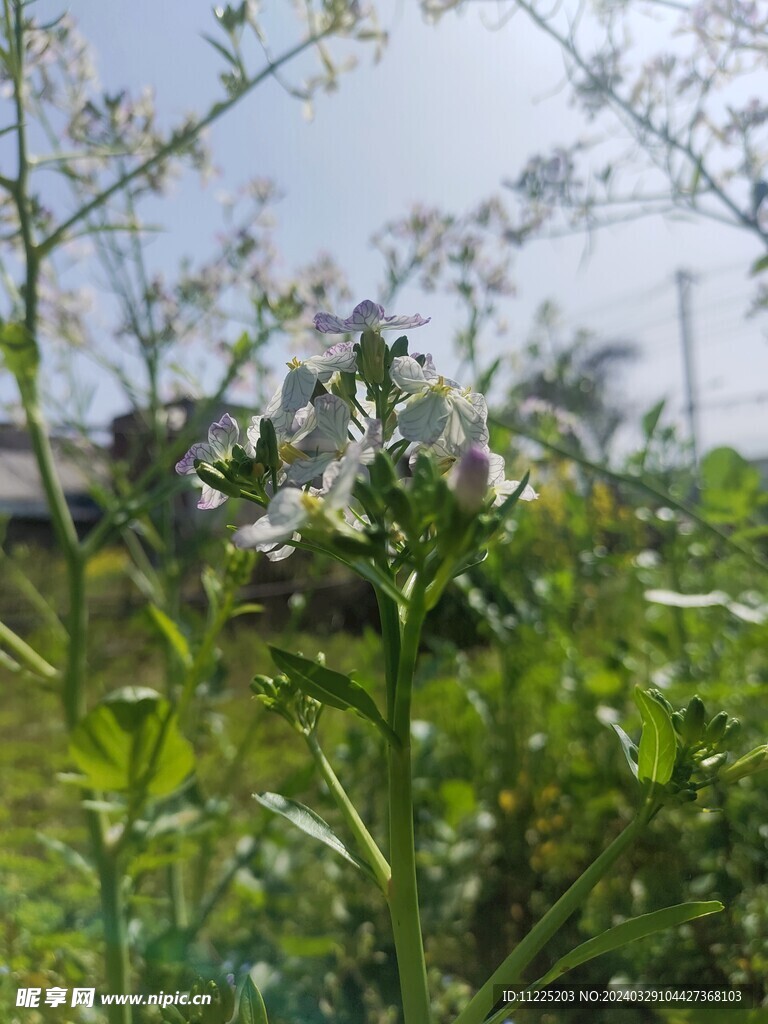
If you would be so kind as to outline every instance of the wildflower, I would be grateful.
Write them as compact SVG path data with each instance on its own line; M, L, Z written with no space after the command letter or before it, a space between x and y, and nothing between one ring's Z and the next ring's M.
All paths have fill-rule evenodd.
M253 524L240 529L235 533L234 542L238 547L267 551L288 541L295 540L298 532L307 525L323 528L338 528L343 525L343 514L350 501L363 452L361 444L351 444L341 459L330 464L323 475L323 495L314 494L289 485L278 491L269 504L266 514Z
M288 363L289 371L283 383L268 404L265 415L272 420L277 430L283 421L309 402L318 382L325 383L330 379L334 372L354 372L356 368L356 355L351 342L342 342L330 347L324 352L303 361L296 358Z
M432 318L423 318L418 314L385 317L384 307L370 300L365 300L358 304L348 318L343 319L326 312L318 313L314 318L314 326L319 332L329 334L343 334L370 331L376 332L393 329L408 329L426 325Z
M398 427L404 439L431 445L442 437L448 449L463 450L468 443L488 446L487 409L483 396L468 389L461 390L455 382L437 373L430 357L426 358L423 366L412 356L400 356L393 359L390 371L391 380L400 390L411 396L398 414Z
M500 505L520 487L520 480L505 480L505 465L504 460L501 456L494 453L489 453L489 472L488 485L495 493L494 506ZM518 500L529 501L537 500L539 495L528 483L520 495Z
M195 462L199 461L212 464L220 460L225 461L231 458L233 448L239 438L239 428L237 422L226 412L220 420L211 424L208 433L208 441L194 444L176 465L176 472L182 475L195 474ZM227 500L227 495L203 482L201 497L197 504L197 508L207 510L216 508Z

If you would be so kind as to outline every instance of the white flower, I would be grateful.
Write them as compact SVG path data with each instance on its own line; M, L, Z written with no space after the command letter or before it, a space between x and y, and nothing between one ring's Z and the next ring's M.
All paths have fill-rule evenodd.
M302 361L295 358L288 364L289 371L281 386L270 401L264 415L273 420L277 428L277 424L309 402L318 382L323 383L327 382L334 372L354 372L356 368L356 355L351 342L341 342L329 348L323 353Z
M428 355L422 367L414 357L400 356L393 359L390 374L393 383L402 391L411 396L398 414L398 427L404 439L431 444L442 438L449 449L463 450L470 443L483 447L488 443L487 409L484 397L467 389L462 391L456 383L438 374Z
M176 465L176 472L182 475L195 474L195 460L212 464L218 460L228 460L231 456L233 447L239 440L239 426L230 414L225 413L221 419L211 424L208 433L208 441L194 444ZM197 504L197 508L208 510L218 507L227 500L227 495L202 482L201 496Z
M505 479L505 463L503 457L491 452L488 486L495 492L494 506L499 506L512 494L517 490L521 481ZM538 499L539 495L528 483L520 495L519 500L530 501Z
M286 474L287 483L301 486L322 475L331 464L341 458L350 443L349 431L351 416L348 405L336 395L321 395L314 402L314 427L296 446L301 454L296 457ZM367 419L365 432L361 440L361 463L371 463L377 448L381 447L381 425L378 420Z
M251 525L240 529L235 533L234 542L238 547L267 551L288 541L297 539L296 534L307 525L338 529L344 523L343 514L350 502L358 470L361 464L362 446L356 443L349 446L344 456L326 469L323 479L323 496L304 491L297 487L287 486L280 489L271 501L264 516Z

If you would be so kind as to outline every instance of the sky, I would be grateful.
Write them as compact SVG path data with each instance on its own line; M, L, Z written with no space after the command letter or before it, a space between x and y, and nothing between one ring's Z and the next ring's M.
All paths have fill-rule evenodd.
M370 237L386 220L404 215L412 203L421 202L459 214L500 189L502 180L515 176L530 155L587 130L561 90L562 62L557 47L519 17L497 32L487 28L493 4L477 4L462 17L448 16L436 26L426 23L412 0L379 0L380 17L391 38L379 63L363 49L357 70L342 77L337 93L318 96L312 121L306 120L301 105L273 81L255 91L213 127L209 140L221 175L203 190L191 176L176 186L161 208L165 228L149 249L152 265L171 269L184 254L204 258L221 223L216 195L256 175L274 178L284 196L278 207L278 237L287 267L305 264L320 250L330 250L348 273L356 296L375 298L382 264L370 248ZM588 246L580 236L528 244L515 258L516 295L507 302L508 335L484 339L483 359L524 347L538 304L552 298L561 307L565 323L638 342L642 358L622 378L622 399L638 416L662 396L681 423L684 397L675 272L682 267L692 272L691 321L701 416L701 449L730 443L752 457L768 455L765 427L768 404L768 348L761 323L744 319L753 285L747 270L760 253L750 236L719 224L655 218L604 231ZM213 27L209 0L72 0L69 9L96 50L98 71L104 88L153 86L164 123L172 123L187 111L205 109L216 96L221 61L200 35ZM458 359L449 346L452 301L408 289L394 312L419 312L434 319L419 334L419 349L430 350L448 375ZM105 384L97 391L92 416L102 422L122 410L120 397ZM277 36L286 31L289 3L264 5ZM41 18L62 10L56 0L38 0ZM275 367L294 353L271 353Z

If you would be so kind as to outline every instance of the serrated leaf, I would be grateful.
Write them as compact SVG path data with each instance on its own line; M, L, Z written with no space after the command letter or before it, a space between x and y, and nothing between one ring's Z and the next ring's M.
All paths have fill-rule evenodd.
M622 728L613 722L612 727L618 736L621 743L624 754L631 771L636 779L638 776L638 749L636 745Z
M123 688L108 696L82 719L73 732L70 743L70 754L76 765L86 775L93 789L121 792L143 793L155 797L165 795L175 790L194 769L195 758L192 747L179 730L178 722L169 702L149 688Z
M581 944L563 957L540 979L531 986L535 989L544 987L566 972L596 957L620 948L630 943L698 918L723 911L725 906L718 901L694 902L677 905L630 919Z
M275 793L266 792L259 794L253 794L254 799L267 809L284 817L306 834L324 844L346 860L373 877L373 873L367 863L350 851L340 838L336 835L324 819L304 805Z
M148 604L148 612L154 623L176 653L184 666L188 668L192 663L192 654L187 641L174 621L155 604Z
M260 992L249 975L245 981L239 1000L236 1024L268 1024L267 1012Z
M638 750L638 778L641 782L645 780L660 786L666 785L671 778L675 763L677 748L676 734L668 711L646 691L636 686L635 699L643 720L643 729Z
M377 708L375 701L361 686L349 677L301 656L270 646L269 650L276 665L301 690L321 703L342 710L354 710L381 730L387 732L388 728Z

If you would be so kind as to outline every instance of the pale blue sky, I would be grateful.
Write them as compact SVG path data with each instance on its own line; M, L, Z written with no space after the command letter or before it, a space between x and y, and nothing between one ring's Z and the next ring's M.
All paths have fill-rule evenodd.
M381 0L378 6L391 40L378 66L362 51L360 68L342 78L339 92L318 98L313 122L303 119L301 105L270 81L215 126L210 139L224 177L201 192L191 176L158 209L168 230L152 244L151 260L172 266L184 252L204 259L219 223L215 193L255 175L273 177L286 197L278 206L280 241L288 267L309 261L319 249L331 250L348 273L358 297L374 297L382 266L368 245L371 233L417 200L459 213L500 188L501 180L516 173L530 154L586 130L561 94L551 95L563 72L558 50L519 17L497 33L482 24L481 7L490 15L494 5L481 5L461 18L447 17L436 27L426 24L411 0ZM675 410L682 406L682 379L673 274L682 265L702 275L694 291L693 318L702 401L721 403L768 388L768 350L758 324L741 319L751 292L746 270L759 253L749 236L714 224L638 222L599 236L588 260L580 238L530 244L515 259L518 295L508 302L511 330L502 344L516 348L523 344L536 307L547 297L558 301L575 324L637 339L645 357L625 378L626 398L639 413L665 394ZM189 110L203 110L215 96L221 62L200 36L213 27L209 0L73 0L69 8L96 49L100 77L105 88L154 86L165 124ZM751 455L767 453L765 402L707 408L701 419L704 446L732 442ZM433 323L419 332L419 348L431 349L449 374L456 360L448 345L451 302L410 291L397 311L433 315ZM96 417L106 419L116 398L104 390L96 401ZM290 7L271 4L276 32ZM56 0L39 0L41 14L61 10ZM484 354L493 358L500 342L489 337ZM292 353L274 353L275 366Z

